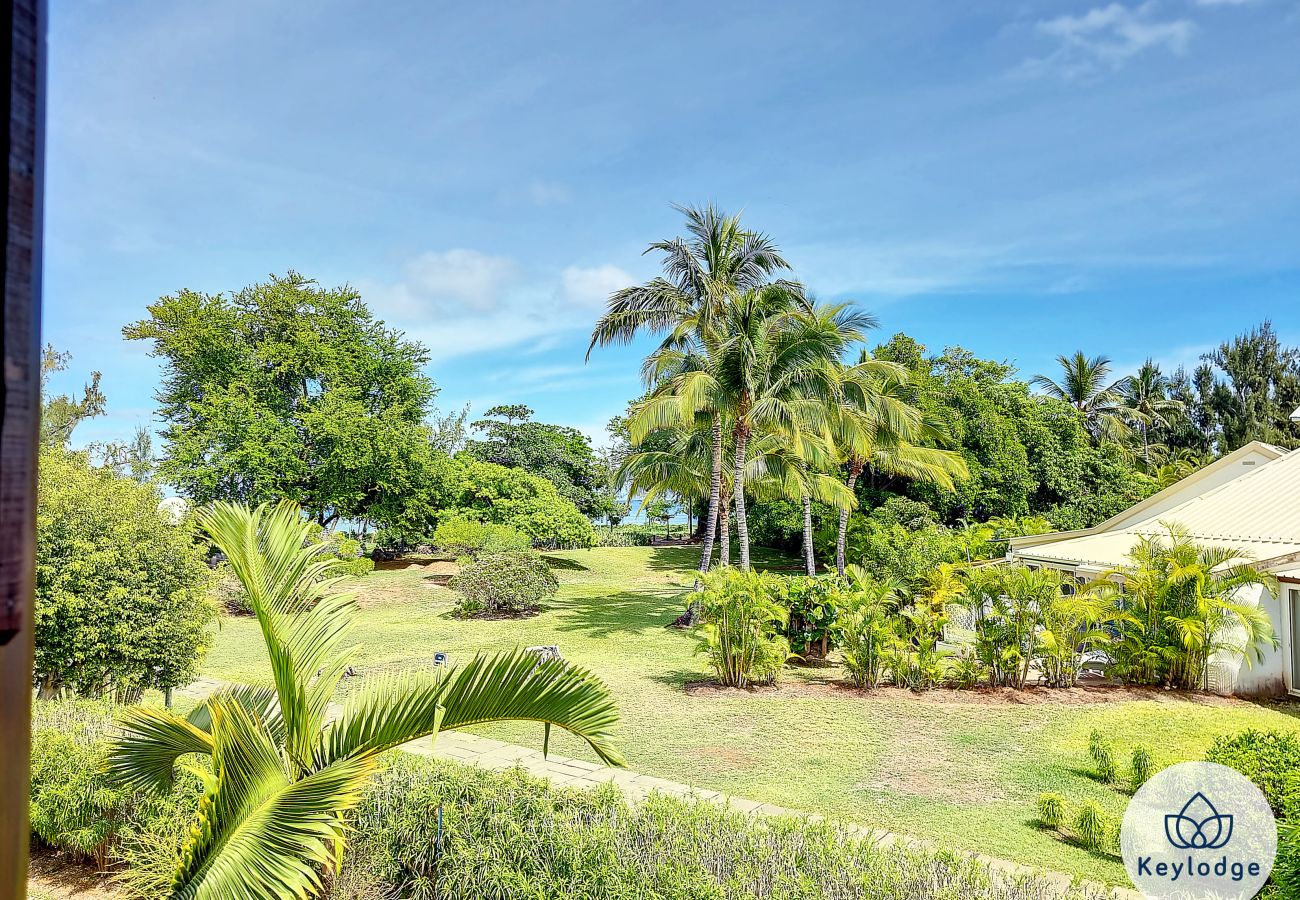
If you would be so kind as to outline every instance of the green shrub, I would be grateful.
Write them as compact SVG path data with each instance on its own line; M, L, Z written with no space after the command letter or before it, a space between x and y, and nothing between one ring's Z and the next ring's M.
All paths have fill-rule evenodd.
M1145 784L1155 772L1155 763L1151 752L1145 747L1139 746L1133 749L1131 758L1130 781L1131 789L1135 792Z
M564 897L568 900L837 900L856 897L877 900L1040 900L1048 896L1071 900L1100 894L1049 887L1045 881L992 876L984 864L958 854L879 844L833 824L792 817L750 817L707 802L656 795L632 805L612 786L589 792L553 787L518 770L498 774L433 760L403 757L378 779L355 814L356 827L333 896L338 900L402 897L417 900L478 900L482 898Z
M1058 830L1064 825L1066 818L1066 800L1062 795L1054 793L1041 793L1038 799L1038 812L1039 820L1045 827Z
M333 571L339 575L360 577L368 574L374 570L375 566L374 560L368 557L355 557L346 559L340 559L333 565Z
M778 601L781 591L780 578L769 574L723 567L712 570L703 577L703 588L699 596L702 618L700 652L706 652L720 684L732 687L771 683L791 655L788 640L778 632L787 623L787 611Z
M1073 828L1080 844L1087 849L1095 851L1105 851L1108 847L1112 830L1112 824L1098 803L1090 800L1083 802L1074 818Z
M1233 768L1247 777L1261 790L1277 815L1284 815L1289 796L1300 782L1300 738L1294 732L1262 731L1251 729L1237 734L1217 738L1206 755L1206 760Z
M836 617L835 597L838 578L831 576L800 576L783 579L783 590L781 600L788 611L788 619L783 632L789 640L792 651L802 657L824 658L832 647Z
M835 598L838 641L843 649L843 662L854 684L859 687L876 688L883 682L885 669L885 654L894 637L892 616L898 601L900 583L889 579L877 580L858 567L849 565Z
M533 542L526 534L513 526L482 522L457 515L439 524L434 534L434 543L439 548L458 555L530 550Z
M199 663L209 643L216 607L208 598L211 574L188 519L177 523L158 509L160 496L155 488L91 465L85 455L46 446L40 455L36 541L36 570L34 620L35 650L34 682L48 699L69 690L84 698L110 695L121 702L132 702L147 688L163 689L187 684L197 676Z
M532 550L512 550L496 553L485 553L466 565L450 582L450 587L461 595L456 612L463 616L486 615L519 615L537 609L540 603L558 592L558 581L543 557Z
M114 862L142 859L142 849L165 841L169 861L196 810L202 786L198 777L188 774L180 776L172 793L134 792L111 786L103 773L112 721L112 705L95 701L35 701L33 721L29 815L33 838L44 846L96 864L102 869Z
M1110 742L1100 730L1094 730L1090 733L1088 752L1094 764L1096 777L1105 784L1115 784L1119 777L1114 748Z
M1275 889L1272 895L1264 895L1276 900L1300 900L1300 822L1289 821L1279 826L1279 845L1275 864L1271 877Z

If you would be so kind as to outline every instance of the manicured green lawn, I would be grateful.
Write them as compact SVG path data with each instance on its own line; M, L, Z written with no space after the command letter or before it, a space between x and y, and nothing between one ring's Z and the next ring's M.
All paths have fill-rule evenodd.
M550 554L562 584L560 596L545 613L525 620L461 621L448 616L453 594L428 582L423 568L377 572L354 583L364 607L357 632L360 675L381 668L428 664L436 650L462 660L476 651L556 643L568 660L588 667L605 679L621 704L621 743L634 770L794 808L834 815L964 848L1115 883L1127 883L1121 864L1068 845L1032 826L1037 795L1052 789L1073 798L1095 798L1119 817L1126 796L1088 778L1086 746L1091 729L1101 728L1113 737L1123 762L1134 743L1145 743L1163 763L1200 757L1215 736L1249 727L1300 729L1300 706L1188 700L1156 693L1143 700L1087 704L990 702L976 695L944 691L918 696L892 690L866 694L841 688L839 669L788 669L778 689L752 692L687 691L684 686L707 676L693 635L664 627L680 610L697 551L690 548L608 548ZM257 629L251 619L225 618L203 674L233 681L265 676L266 664ZM541 727L514 725L484 729L492 736L540 747ZM552 740L553 752L593 759L576 740L564 734Z

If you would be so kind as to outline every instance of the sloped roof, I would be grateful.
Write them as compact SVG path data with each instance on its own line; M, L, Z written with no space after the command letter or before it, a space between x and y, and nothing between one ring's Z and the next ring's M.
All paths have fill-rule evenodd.
M1130 520L1121 527L1105 529L1105 525L1084 532L1062 533L1056 541L1045 535L1030 542L1013 542L1016 557L1077 562L1104 566L1121 565L1139 537L1163 533L1162 522L1177 522L1199 543L1243 549L1255 560L1268 560L1300 553L1300 450L1281 455L1225 483L1159 513Z

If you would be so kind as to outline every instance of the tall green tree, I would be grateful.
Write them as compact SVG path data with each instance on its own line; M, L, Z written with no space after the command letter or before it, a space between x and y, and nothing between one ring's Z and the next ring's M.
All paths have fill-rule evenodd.
M348 287L326 289L293 271L227 296L183 290L149 305L149 316L124 328L126 338L151 342L150 354L164 361L164 377L156 396L164 423L160 477L200 505L219 500L250 502L292 500L326 527L343 518L370 518L391 505L393 492L420 478L420 466L427 461L431 436L425 422L437 389L422 371L428 360L426 349L375 319L357 292Z
M951 491L954 479L968 477L968 469L961 455L954 451L925 446L923 442L938 440L939 430L925 421L920 410L910 402L912 387L909 369L897 363L876 359L864 349L855 365L840 368L837 373L836 391L831 399L831 426L846 472L846 486L851 493L863 471L868 468L889 475L928 481ZM846 566L846 544L850 507L840 506L835 555L836 571L843 576Z
M1184 410L1183 402L1169 396L1169 381L1149 357L1135 374L1124 381L1118 390L1123 415L1136 425L1142 436L1144 466L1149 471L1152 465L1150 435L1153 428L1167 428L1174 417L1182 414Z
M1111 360L1103 355L1088 357L1080 350L1071 355L1062 355L1057 358L1062 370L1060 382L1042 374L1032 377L1030 385L1041 390L1044 395L1068 403L1084 414L1094 437L1114 439L1123 434L1123 423L1121 415L1121 393L1127 379L1110 380Z
M746 444L757 433L766 431L787 435L802 431L829 433L832 417L831 404L836 392L836 362L877 323L872 315L850 304L815 304L806 299L798 284L772 284L745 293L723 308L721 333L725 336L717 354L718 380L731 406L733 451L736 464L733 480L740 569L750 568L750 546L746 515L744 459Z
M347 643L357 609L351 597L336 592L323 545L308 545L309 526L291 504L255 509L218 502L200 521L226 557L248 596L271 661L268 682L224 690L184 718L157 707L135 707L123 715L123 733L110 754L109 771L115 782L138 789L169 785L177 759L189 753L211 756L212 767L196 821L179 853L175 870L156 890L156 896L184 900L214 900L321 896L342 858L349 812L359 802L363 788L381 767L383 752L426 735L495 721L524 720L562 728L584 738L601 759L616 766L623 761L609 740L617 709L605 686L588 672L557 659L544 662L522 651L478 658L448 673L413 672L380 676L348 695L337 715L330 714L333 701L352 652Z
M560 493L587 515L595 514L595 492L598 487L598 460L587 436L575 428L532 421L533 410L523 405L494 406L486 412L484 419L474 422L472 426L483 437L465 442L464 452L480 460L526 471L550 480Z
M101 372L91 372L90 381L85 384L79 397L71 394L52 395L49 391L49 381L54 374L67 370L71 357L70 353L56 350L52 344L47 344L42 352L40 379L41 384L42 404L40 431L40 443L46 446L67 446L77 425L83 421L103 415L108 401L100 388Z
M719 340L718 317L733 297L768 283L773 273L790 268L773 242L766 235L744 228L738 216L727 215L711 206L703 207L675 207L686 219L687 236L653 243L646 251L661 254L663 274L644 284L615 292L593 331L587 357L595 347L627 343L640 333L667 334L660 350L674 350L680 353L682 372L708 369L707 364L697 364ZM712 450L708 511L699 571L708 572L721 507L724 397L701 389L697 394L701 409L712 417ZM701 378L698 387L708 387Z
M1223 376L1215 378L1216 373L1208 373L1199 387L1202 401L1211 411L1218 427L1218 448L1221 453L1230 452L1254 439L1291 447L1300 446L1300 429L1288 419L1300 404L1300 349L1283 345L1270 321L1264 321L1261 325L1226 342L1202 358Z

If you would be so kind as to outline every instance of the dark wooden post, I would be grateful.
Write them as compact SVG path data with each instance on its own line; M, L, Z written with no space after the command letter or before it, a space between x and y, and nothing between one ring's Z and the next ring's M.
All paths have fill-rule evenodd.
M26 896L27 853L29 837L27 815L32 685L32 618L35 530L35 480L40 408L40 301L44 120L45 10L44 0L4 0L4 13L12 40L4 94L7 116L6 145L8 164L4 269L3 392L0 425L0 808L0 897L21 900Z

